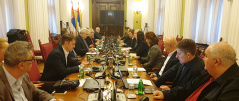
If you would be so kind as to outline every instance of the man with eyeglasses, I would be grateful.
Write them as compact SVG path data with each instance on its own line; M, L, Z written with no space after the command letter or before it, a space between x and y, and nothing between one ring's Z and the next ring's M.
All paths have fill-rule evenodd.
M88 30L84 28L82 29L81 29L80 33L77 37L76 35L76 40L75 49L74 49L78 56L79 55L83 57L88 51L91 51L95 49L93 48L88 47L88 46L85 40L88 36Z
M12 43L11 43L7 49L6 50L4 56L4 63L5 64L0 67L0 94L0 100L5 101L39 101L51 101L56 100L51 95L44 91L37 88L31 83L28 75L27 72L30 71L33 62L35 62L35 59L32 52L33 48L31 44L29 42L17 41Z

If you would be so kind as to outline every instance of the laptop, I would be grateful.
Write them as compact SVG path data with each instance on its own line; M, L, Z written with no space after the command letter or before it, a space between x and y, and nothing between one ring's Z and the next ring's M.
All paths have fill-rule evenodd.
M129 85L127 81L127 79L124 79L122 73L120 69L118 70L123 83L124 83L124 88L128 89L129 87L128 88Z
M83 89L83 90L92 89L93 88L98 89L99 87L98 83L93 79L86 79ZM104 88L104 81L105 83L104 79L96 79L99 83L101 87L102 91Z

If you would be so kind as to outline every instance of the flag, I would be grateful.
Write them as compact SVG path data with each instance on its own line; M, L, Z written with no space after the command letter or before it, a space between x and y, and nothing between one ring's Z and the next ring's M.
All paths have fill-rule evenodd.
M81 28L80 18L80 14L79 5L79 1L78 3L78 7L77 16L78 28L79 33Z
M74 14L73 3L72 4L71 17L71 31L74 32L76 31L76 27Z

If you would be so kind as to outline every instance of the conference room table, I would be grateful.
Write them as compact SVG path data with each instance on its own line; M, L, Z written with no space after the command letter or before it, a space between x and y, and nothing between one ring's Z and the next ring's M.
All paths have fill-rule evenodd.
M82 87L78 87L74 90L68 90L66 94L53 94L53 96L57 99L61 99L65 101L87 101L87 96L93 92L86 92L86 90L83 90L83 85ZM127 101L139 101L142 96L147 96L149 99L149 101L161 101L159 100L154 100L153 98L153 94L136 95L136 98L131 99L127 98L127 94L129 93L131 94L139 90L137 89L131 90L125 89L121 87L122 88L116 88L124 91L122 92L126 95ZM157 89L157 88L146 72L140 71L138 71L138 74L141 79L150 80L152 84L152 86L143 86L146 88L153 88ZM79 79L78 75L80 74L78 73L74 73L67 76L66 79L73 80ZM106 76L105 81L110 81L111 83L107 85L105 82L105 86L112 86L113 82L118 81L114 79L109 78L111 77L107 77ZM134 59L132 61L133 64L137 63L137 67L143 68L142 67L139 61ZM133 68L133 66L128 66L128 58L126 58L125 66L129 68ZM89 68L94 65L101 65L93 61L93 63L92 64L84 68ZM85 55L80 61L82 62L87 61L87 55ZM129 72L129 76L128 77L124 77L124 79L129 78L133 78L131 74L133 72L131 71L127 71ZM84 76L85 79L89 77L90 76ZM94 73L93 76L94 78ZM120 80L119 78L118 80Z

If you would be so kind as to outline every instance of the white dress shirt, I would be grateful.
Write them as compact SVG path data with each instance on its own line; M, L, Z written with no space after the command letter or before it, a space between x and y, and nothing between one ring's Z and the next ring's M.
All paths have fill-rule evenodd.
M6 75L8 81L12 90L12 91L15 101L28 101L25 95L24 91L22 87L22 83L23 77L24 75L21 76L17 79L16 79L6 70L4 66L3 65L3 69Z
M66 62L66 66L67 64L67 59L69 52L70 51L66 51L63 46L62 46L65 56Z
M168 54L168 55L165 61L164 62L164 63L159 73L160 77L161 76L163 72L168 61L176 50L172 52Z

